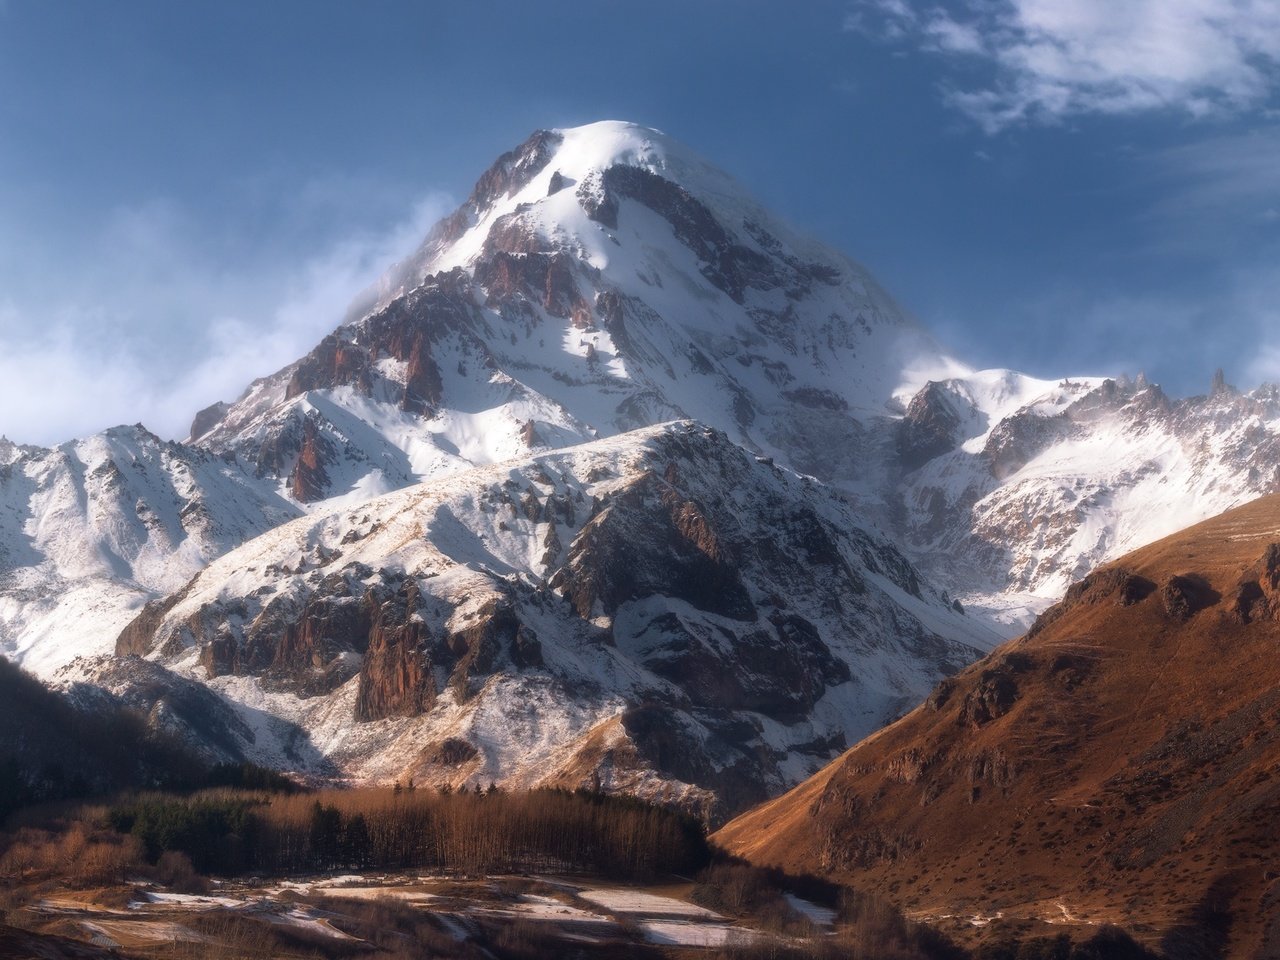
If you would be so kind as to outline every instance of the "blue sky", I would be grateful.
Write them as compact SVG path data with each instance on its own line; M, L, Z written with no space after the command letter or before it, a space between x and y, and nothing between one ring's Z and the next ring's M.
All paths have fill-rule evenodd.
M0 0L0 434L48 444L119 422L143 421L164 435L181 436L195 410L296 357L337 322L347 298L417 240L496 156L538 128L624 118L662 128L730 171L779 214L864 261L906 307L968 362L1053 376L1144 371L1178 396L1203 391L1217 365L1242 387L1280 376L1280 10L1278 0L868 0L792 3L734 0L628 3L183 2Z

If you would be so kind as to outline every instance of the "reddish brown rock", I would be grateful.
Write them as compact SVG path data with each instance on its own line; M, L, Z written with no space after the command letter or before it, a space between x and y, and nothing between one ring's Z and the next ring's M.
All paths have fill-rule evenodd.
M203 645L200 650L199 662L209 679L230 674L242 673L238 645L231 637L215 637Z
M327 443L319 435L314 421L308 417L304 423L301 448L291 474L290 489L294 498L301 502L310 502L324 498L327 494L329 481L324 466Z
M371 624L367 649L361 669L355 712L357 722L396 716L414 716L430 708L437 696L426 644L429 638L425 624L415 616L419 595L416 582L409 579L399 595L379 604L371 595L366 598Z
M489 302L496 303L518 295L538 304L552 316L570 320L574 326L584 329L594 326L594 315L590 305L581 294L574 279L572 259L565 253L527 252L514 252L500 249L477 264L475 280L488 291Z
M469 202L477 206L489 206L497 198L510 196L522 189L544 169L563 140L562 136L554 131L538 130L516 148L501 155L476 183Z
M443 384L439 370L431 354L425 335L419 332L413 339L407 362L404 394L401 403L402 409L424 415L430 415L443 397Z
M533 632L521 623L508 600L495 597L481 606L466 624L456 629L445 638L445 645L455 661L449 683L459 699L466 700L472 693L472 679L490 674L501 659L508 658L517 668L542 666L541 646Z
M370 385L369 359L365 350L356 344L341 340L335 333L324 338L317 347L297 364L286 388L285 398L290 399L310 390L330 387L341 384L355 383L367 392Z
M423 762L433 766L456 767L465 764L479 756L479 751L471 743L458 738L450 737L425 749L422 755Z
M737 565L700 507L650 470L629 487L611 499L581 530L571 545L566 564L552 576L551 587L563 591L583 618L597 616L596 606L610 615L624 602L655 594L679 597L702 609L737 619L754 619L754 609L739 576Z
M1201 576L1181 574L1170 577L1161 588L1161 597L1168 615L1175 620L1184 621L1189 619L1201 610L1213 605L1220 601L1220 596Z
M206 434L221 422L230 408L230 404L223 401L219 401L199 411L194 418L188 435L194 440Z
M1069 587L1063 600L1048 609L1038 617L1028 632L1028 636L1034 636L1077 607L1111 603L1126 607L1140 602L1156 590L1156 585L1147 578L1137 575L1122 567L1113 565L1097 571Z
M182 600L190 589L189 585L182 590L167 597L147 602L140 613L123 629L116 640L115 650L116 656L144 656L150 653L155 641L155 634L168 612Z
M413 258L414 262L425 263L433 259L434 255L460 238L475 222L478 215L489 208L497 199L508 196L524 187L545 168L562 140L561 134L539 129L518 147L501 155L479 179L465 203L433 228Z
M536 423L532 420L528 420L522 425L520 433L521 439L525 446L531 449L537 448L545 445L538 432ZM530 518L536 521L536 516Z

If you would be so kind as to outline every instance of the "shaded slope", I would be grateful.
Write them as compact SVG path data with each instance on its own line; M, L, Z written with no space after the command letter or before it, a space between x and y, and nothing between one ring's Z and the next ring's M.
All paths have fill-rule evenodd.
M105 705L91 714L76 709L64 696L51 690L0 657L0 808L0 824L12 812L28 804L67 798L89 796L115 790L185 785L195 782L206 767L177 743L164 736L158 738L139 715Z
M1280 918L1280 655L1280 498L1269 496L1137 551L1085 578L1028 633L938 687L923 706L865 741L799 788L735 820L716 836L717 843L755 861L879 886L907 908L929 915L994 915L1122 923L1180 955L1276 956Z

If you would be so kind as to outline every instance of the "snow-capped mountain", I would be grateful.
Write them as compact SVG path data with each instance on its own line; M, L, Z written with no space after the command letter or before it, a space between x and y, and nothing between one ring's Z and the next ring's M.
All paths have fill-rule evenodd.
M316 772L382 777L416 768L425 778L573 778L615 763L618 786L747 800L749 778L771 792L794 782L848 738L870 730L994 639L979 620L1011 633L1096 563L1276 487L1280 393L1271 387L1171 402L1153 385L1077 377L1056 381L966 367L936 343L854 262L776 221L731 179L659 131L608 122L535 134L483 174L470 197L305 357L196 416L188 444L166 443L130 427L46 451L0 443L0 644L25 666L131 704L221 756L248 756ZM699 606L680 592L692 549L716 584L721 545L732 555L731 609ZM627 581L616 569L595 586L621 592L586 605L605 548L623 557L622 528L667 578ZM848 568L796 567L804 537L785 523L809 510ZM679 435L698 464L696 483L678 455L675 479L639 466ZM759 551L760 531L773 523L792 556L777 573ZM765 655L795 657L781 694L760 671ZM715 515L710 547L682 526ZM506 633L536 633L540 661ZM493 600L487 612L469 607L465 592ZM780 628L793 609L813 628ZM413 752L430 741L451 761ZM694 505L677 518L667 501ZM677 419L702 425L656 429Z
M139 654L184 678L208 684L236 709L249 729L262 714L289 720L290 728L263 724L237 741L240 753L278 766L299 764L289 753L293 730L304 730L317 751L308 772L424 782L589 785L596 776L608 788L679 798L701 808L735 810L789 786L914 703L923 688L972 661L993 637L925 583L894 546L862 528L855 514L826 487L749 454L717 430L681 422L469 471L282 525L220 558L166 600L154 602L120 635L119 654ZM121 668L108 660L93 677L107 687L121 686ZM160 682L146 707L173 694Z
M541 131L494 163L461 208L436 227L417 252L385 276L369 311L338 328L304 359L255 384L239 402L211 407L192 428L197 443L219 452L235 452L297 502L354 501L433 476L677 418L692 418L725 431L734 441L842 489L954 594L1012 634L1094 564L1275 488L1275 472L1250 449L1280 432L1270 388L1233 400L1231 391L1173 404L1153 386L1074 377L1054 383L1003 370L973 371L941 349L855 262L779 224L728 177L664 134L630 124L606 122L563 131Z
M1099 564L1230 508L1280 488L1280 389L1268 385L1243 394L1219 382L1209 395L1174 401L1145 380L1066 380L1051 384L1006 371L988 371L925 386L909 403L907 415L896 424L906 473L899 488L903 506L900 531L904 547L936 580L1013 633L1027 622L1027 614L1043 609Z

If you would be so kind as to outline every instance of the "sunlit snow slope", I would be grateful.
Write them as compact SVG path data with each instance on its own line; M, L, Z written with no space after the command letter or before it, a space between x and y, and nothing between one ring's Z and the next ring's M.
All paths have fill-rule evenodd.
M203 450L161 440L140 427L118 427L90 438L47 449L8 445L0 454L0 652L42 675L76 656L111 651L115 636L147 599L176 589L214 557L300 513L299 509L247 475L236 465Z
M1076 377L1049 382L1006 370L971 370L941 348L850 259L792 231L759 207L733 180L657 130L606 121L575 129L537 133L486 171L470 197L363 301L370 306L297 363L257 383L236 404L209 412L195 431L199 444L240 455L299 502L351 502L425 478L676 418L693 418L722 430L736 442L842 489L953 592L1010 633L1060 594L1069 582L1104 559L1276 487L1275 469L1252 449L1278 432L1269 389L1240 397L1228 389L1172 404L1154 386Z

